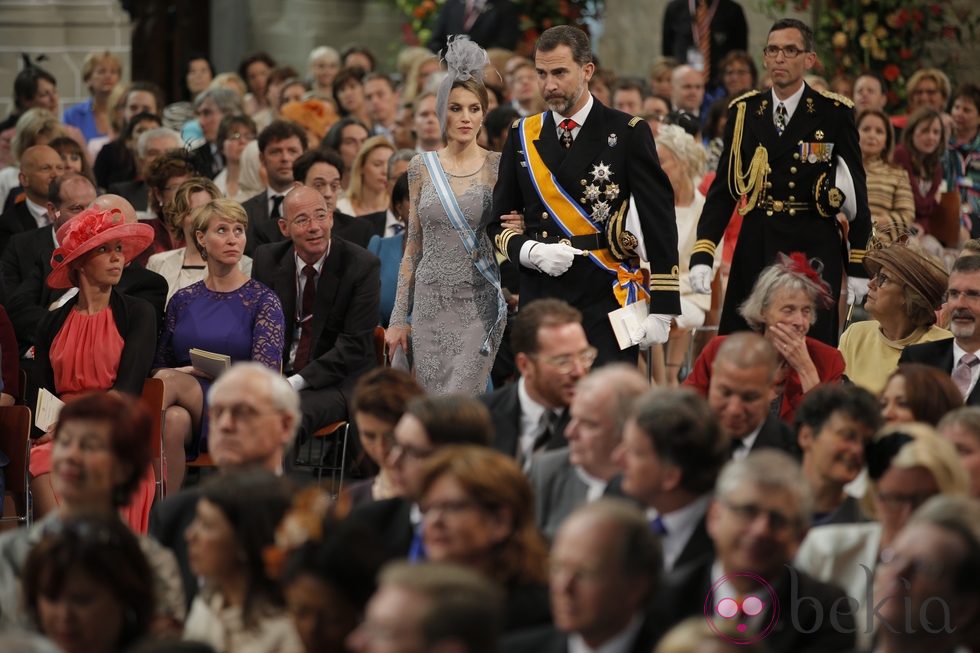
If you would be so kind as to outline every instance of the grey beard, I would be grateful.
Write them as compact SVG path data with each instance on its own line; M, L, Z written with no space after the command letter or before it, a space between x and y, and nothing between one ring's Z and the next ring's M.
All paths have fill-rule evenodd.
M566 117L569 117L569 113L581 97L585 90L583 87L574 98L559 106L556 102L549 102L548 106L551 111Z

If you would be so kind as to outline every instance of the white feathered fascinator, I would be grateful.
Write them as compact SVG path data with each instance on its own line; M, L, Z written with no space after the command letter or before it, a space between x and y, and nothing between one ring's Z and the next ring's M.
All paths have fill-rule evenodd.
M466 81L472 78L482 84L484 68L490 63L487 52L477 44L471 41L467 35L458 35L448 39L446 51L440 53L441 59L445 62L448 71L438 89L436 97L436 106L441 129L445 130L448 97L453 84L458 81Z

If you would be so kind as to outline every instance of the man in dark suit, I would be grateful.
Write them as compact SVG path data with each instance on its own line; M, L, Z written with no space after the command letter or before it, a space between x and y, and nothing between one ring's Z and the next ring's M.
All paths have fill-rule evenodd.
M815 92L802 79L817 61L811 28L797 19L781 19L770 28L764 62L773 84L771 92L752 91L733 100L729 106L726 133L717 174L708 194L697 228L697 240L691 254L689 279L693 290L709 295L715 250L736 207L744 217L732 263L719 329L721 335L749 328L737 310L750 293L759 273L782 253L802 252L822 262L822 277L829 285L835 300L832 307L821 310L808 335L836 347L839 333L837 302L846 265L851 302L859 302L867 290L867 274L862 263L871 230L865 175L851 100L829 92ZM851 251L845 262L837 218L843 212L849 220L848 239Z
M52 289L45 282L51 271L50 254L41 251L33 261L33 265L9 300L8 310L22 351L28 350L34 343L38 325L47 312L67 299L74 290ZM166 280L157 273L149 271L133 260L124 268L116 290L122 294L140 297L150 302L156 311L158 326L162 326L168 288ZM92 204L103 210L118 209L123 212L127 222L134 224L137 220L136 210L124 198L110 194L98 196Z
M569 409L570 420L565 430L568 447L538 453L532 457L528 475L534 494L536 523L541 531L551 540L567 516L581 505L596 500L605 495L611 479L620 472L620 466L614 458L614 452L621 442L624 422L634 400L649 388L649 383L635 367L615 365L599 368L579 381Z
M455 396L416 397L395 428L393 436L394 442L390 456L393 468L391 474L393 485L402 493L399 497L365 504L352 511L349 518L352 522L367 526L378 535L383 546L385 559L406 558L413 562L426 559L421 532L421 514L417 501L421 486L424 461L444 445L463 444L486 446L490 444L492 428L485 410L475 399ZM413 412L427 415L424 424Z
M514 51L518 41L520 20L514 3L509 0L447 0L439 12L428 46L431 51L439 52L445 49L449 35L468 34L470 39L484 48L496 47Z
M300 394L302 417L299 429L300 438L305 438L323 425L348 418L347 404L350 392L359 376L376 365L373 336L377 321L380 292L380 265L377 258L356 245L331 237L332 217L323 198L316 190L303 186L292 190L283 203L284 216L279 219L279 229L288 240L261 246L255 253L253 277L272 289L280 298L286 320L283 359L289 382Z
M707 517L707 528L717 554L673 571L656 601L658 616L667 627L692 616L709 617L726 639L740 645L762 640L771 653L826 653L853 650L856 630L853 601L847 602L843 590L815 579L790 565L809 525L813 499L795 461L782 452L769 450L752 453L746 459L729 462L720 474Z
M48 191L51 182L64 174L65 168L61 158L57 151L46 145L36 145L26 149L21 156L20 163L19 182L25 193L24 201L15 202L0 218L0 253L4 250L11 237L15 234L36 229L50 224L46 208Z
M141 133L138 139L136 148L137 170L137 178L111 184L108 188L109 192L123 197L132 204L137 211L146 212L151 207L149 188L146 180L151 164L158 158L170 150L183 148L183 144L179 133L172 129L164 127L160 127Z
M258 467L282 475L283 460L292 442L299 419L299 401L295 392L282 376L256 363L247 362L234 365L215 382L209 393L209 452L219 471ZM186 488L155 505L150 515L149 533L159 542L173 551L181 571L186 600L189 604L198 590L197 578L190 566L184 533L194 517L200 487Z
M687 389L655 389L638 401L625 426L622 445L616 455L624 468L622 488L626 495L639 501L647 511L652 530L660 535L664 551L664 570L669 571L715 553L706 529L705 517L718 474L729 456L729 446L705 400Z
M69 173L51 180L47 195L46 209L51 225L28 230L14 235L0 258L8 296L13 294L23 280L31 274L35 265L38 260L49 260L55 248L55 234L58 228L87 207L96 199L97 194L95 186L87 177L73 173Z
M368 220L347 215L336 210L336 204L341 188L341 172L343 168L343 161L338 153L328 148L324 147L309 150L296 159L293 165L293 178L304 185L312 188L319 192L326 202L328 212L334 216L332 234L366 249L372 236L375 232Z
M278 120L272 123L259 134L258 141L260 161L265 171L268 185L265 191L242 203L248 217L247 241L245 253L254 258L254 252L262 244L280 242L284 237L277 221L283 216L282 205L285 195L294 185L293 164L307 148L307 135L305 130L295 123ZM257 268L253 262L253 277Z
M659 586L662 566L660 544L638 509L622 501L604 499L581 508L570 516L561 527L551 551L550 589L553 626L523 632L505 639L501 647L502 653L558 653L606 650L617 653L650 653L663 631L662 625L649 615L648 602Z
M730 445L732 458L742 459L752 451L765 448L776 448L800 458L796 440L788 426L770 412L770 406L774 396L774 385L779 364L776 352L766 338L751 332L740 332L727 337L719 349L714 362L708 392L708 403Z
M709 71L703 82L720 81L722 72L717 67L726 54L733 50L748 50L748 29L744 12L739 4L733 0L697 0L694 4L696 8L692 16L690 0L671 0L665 8L662 26L662 54L688 64L703 64L697 68ZM698 40L699 19L705 20L708 26L707 49ZM708 53L708 61L704 61L704 53Z
M557 299L544 299L528 304L519 311L512 324L511 343L520 380L480 397L490 411L495 430L493 448L517 459L527 470L533 452L543 449L558 449L568 444L563 434L568 422L568 408L575 393L577 383L589 370L596 356L595 348L591 347L581 323L582 313L565 302Z
M672 316L680 313L677 237L672 188L660 165L650 128L645 121L604 106L587 91L594 69L590 44L583 31L567 25L546 29L536 44L535 61L540 91L550 110L514 122L502 153L498 178L493 195L493 215L497 217L514 212L523 213L524 233L509 229L500 220L491 220L487 230L500 253L520 268L520 300L522 306L543 296L563 299L581 311L588 341L599 350L598 364L614 361L636 363L636 346L621 350L607 314L648 294L636 268L640 259L650 261L652 272L649 294L651 314L629 331L629 341L645 346L666 341Z
M908 346L902 352L898 363L920 363L933 366L949 374L965 398L965 404L972 406L980 405L980 392L977 382L980 371L978 360L980 349L980 257L968 256L955 259L948 282L946 307L950 316L949 330L953 333L953 338Z

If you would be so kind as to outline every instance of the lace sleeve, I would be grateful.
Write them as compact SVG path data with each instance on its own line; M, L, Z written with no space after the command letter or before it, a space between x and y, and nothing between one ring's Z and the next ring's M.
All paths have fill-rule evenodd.
M177 367L176 354L173 349L172 341L178 317L183 307L185 294L178 290L167 306L163 330L160 335L156 353L153 364L153 369Z
M415 282L415 272L422 253L422 234L419 216L419 207L422 184L422 163L420 155L416 155L409 164L408 173L410 196L410 210L404 251L399 271L395 303L392 310L390 321L390 326L406 326L413 303Z
M284 314L278 297L270 290L263 286L257 298L258 304L253 325L251 359L262 364L281 372L284 349Z

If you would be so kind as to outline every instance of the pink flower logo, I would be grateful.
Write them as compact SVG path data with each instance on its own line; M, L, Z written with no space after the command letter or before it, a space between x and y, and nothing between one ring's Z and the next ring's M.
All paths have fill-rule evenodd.
M704 602L704 614L706 622L715 634L734 644L743 645L751 644L765 639L774 629L779 617L779 602L775 591L771 585L758 575L744 572L724 575L710 589ZM752 590L748 593L736 591L733 582L735 578L740 579L739 584L744 587L747 581Z

